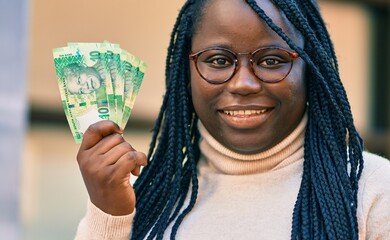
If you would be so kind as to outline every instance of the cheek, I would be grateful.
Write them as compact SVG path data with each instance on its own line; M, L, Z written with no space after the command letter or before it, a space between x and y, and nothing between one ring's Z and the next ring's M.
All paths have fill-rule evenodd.
M206 83L199 75L194 65L195 64L191 64L190 69L190 83L189 87L190 89L193 102L195 109L197 109L199 105L202 105L210 97L208 91L206 84Z
M191 77L190 86L190 88L192 100L195 110L198 114L202 112L204 115L204 110L207 106L207 103L210 102L210 101L212 97L207 88L199 77Z
M299 61L298 64L294 70L290 74L289 88L288 86L289 91L288 95L290 96L291 101L297 104L307 103L306 102L306 89L305 66L302 61Z
M287 93L288 99L286 100L290 102L290 106L300 108L304 107L306 103L306 91L305 84L303 80L301 80L290 84L289 88L289 92Z
M189 88L191 96L195 111L196 112L198 116L203 112L201 108L204 106L205 98L207 98L207 94L203 91L202 90L202 82L201 84L202 79L199 77L195 68L191 66L190 71L190 77Z
M190 77L190 86L189 86L193 104L195 110L197 114L200 118L210 117L214 111L218 102L219 97L223 90L223 86L217 85L213 85L207 82L202 78L200 77L195 68L191 68Z

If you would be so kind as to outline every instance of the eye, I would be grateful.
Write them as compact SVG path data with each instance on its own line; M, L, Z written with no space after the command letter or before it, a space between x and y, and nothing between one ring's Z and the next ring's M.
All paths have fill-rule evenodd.
M268 59L264 61L263 60L263 64L270 65L276 65L280 63L280 61L276 59Z
M292 61L291 56L287 53L289 52L276 48L264 48L266 49L261 49L257 51L252 55L253 61L254 66L265 69L269 69L269 70L282 68L286 66Z
M204 62L208 64L208 66L212 67L213 68L224 68L232 66L234 63L234 59L233 59L230 57L222 55L215 55L206 59Z
M285 64L289 61L277 56L266 56L261 58L260 58L255 62L258 67L274 69L277 68L279 68L285 65Z

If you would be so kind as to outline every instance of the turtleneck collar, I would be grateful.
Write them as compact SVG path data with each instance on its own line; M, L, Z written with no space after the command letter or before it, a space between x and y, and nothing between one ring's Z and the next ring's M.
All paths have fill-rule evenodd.
M199 120L198 126L201 136L200 147L202 154L202 158L217 171L226 174L237 175L261 173L264 172L279 169L303 158L304 154L303 145L304 147L304 135L308 117L306 112L301 121L295 129L283 140L281 142L270 149L256 154L239 154L225 147L212 137Z

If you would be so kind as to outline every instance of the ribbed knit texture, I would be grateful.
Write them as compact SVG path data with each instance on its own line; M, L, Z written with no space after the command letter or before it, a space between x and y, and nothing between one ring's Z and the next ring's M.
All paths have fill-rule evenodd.
M75 240L127 240L131 230L131 225L133 221L133 217L135 214L135 210L132 214L123 216L113 216L105 213L94 205L92 202L88 201L87 208L87 212L85 218L80 222L77 234Z
M307 123L307 114L305 114L303 118L295 130L291 133L281 142L270 149L257 154L239 154L225 147L214 139L199 121L198 127L203 138L200 144L201 150L212 166L222 173L235 175L261 173L262 172L279 169L303 158L304 154L303 150L305 127Z
M272 148L259 154L245 155L236 153L224 147L213 138L200 123L199 127L202 137L200 144L202 154L198 167L199 192L197 200L193 209L185 218L177 233L176 238L180 240L219 239L261 239L286 240L290 238L292 223L292 213L301 181L302 171L305 127L307 122L306 114L295 130L284 140ZM359 183L358 208L359 239L390 240L390 162L376 155L364 152L365 166ZM80 223L76 236L76 240L129 240L134 213L129 215L116 217L106 214L89 202L86 215ZM164 239L169 239L172 223L164 235ZM189 198L184 205L188 204Z

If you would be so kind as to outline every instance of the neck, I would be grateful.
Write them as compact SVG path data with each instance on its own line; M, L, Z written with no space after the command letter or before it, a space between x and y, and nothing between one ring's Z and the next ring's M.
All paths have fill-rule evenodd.
M227 174L238 175L260 173L281 168L303 158L304 153L303 149L304 143L304 136L307 119L307 113L306 113L297 127L283 140L273 147L265 151L255 154L243 154L237 153L227 148L221 144L210 135L203 125L199 121L199 128L202 138L200 144L200 148L204 158L215 170Z

